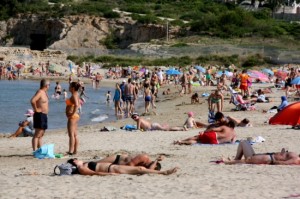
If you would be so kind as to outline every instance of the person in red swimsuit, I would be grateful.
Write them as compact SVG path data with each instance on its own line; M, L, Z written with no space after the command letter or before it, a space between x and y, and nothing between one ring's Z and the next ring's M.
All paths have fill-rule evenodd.
M229 122L223 125L218 127L214 127L206 129L204 132L200 132L198 135L181 140L174 141L174 144L183 145L190 145L198 143L207 144L214 144L231 143L235 142L236 138L236 134L234 130L235 124L231 121L229 121Z

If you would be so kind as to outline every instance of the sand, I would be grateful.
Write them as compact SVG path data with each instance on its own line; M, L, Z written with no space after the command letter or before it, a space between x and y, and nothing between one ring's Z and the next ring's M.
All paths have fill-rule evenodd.
M195 135L203 129L193 129L188 131L168 132L159 131L145 132L129 132L118 129L125 124L135 124L130 118L109 123L101 123L91 126L81 126L79 130L80 148L76 157L86 161L98 159L110 154L125 153L135 154L140 153L147 153L153 158L162 153L166 156L162 163L163 169L171 168L176 166L180 168L177 173L168 176L160 175L145 175L139 176L129 175L107 176L103 177L97 176L53 176L53 170L56 165L64 162L70 157L64 157L60 159L34 159L31 154L31 138L23 137L12 139L0 138L0 184L0 198L187 198L291 198L295 196L300 197L300 166L248 165L228 165L211 163L210 161L218 159L223 156L228 157L234 156L237 148L236 144L221 145L183 146L173 145L172 141ZM299 152L299 145L300 135L298 130L294 130L287 126L273 126L263 123L274 114L262 113L262 110L279 104L283 91L273 89L274 93L268 94L274 101L270 103L258 104L258 111L232 111L233 105L228 103L229 96L226 96L224 114L240 118L248 117L253 124L252 128L235 128L239 139L245 139L249 137L261 136L267 140L262 143L257 143L253 145L257 152L269 152L278 151L284 146L290 151ZM189 96L179 97L177 93L166 96L161 95L163 88L160 90L156 113L145 117L155 122L166 123L173 125L182 125L187 117L185 112L194 111L197 120L207 122L207 102L204 97L202 104L191 105ZM65 129L47 131L44 140L44 144L55 143L55 153L65 153L68 148L68 137ZM100 132L101 128L108 125L119 128L114 132ZM193 87L200 93L210 91L214 87ZM106 79L104 84L113 86L115 82ZM266 88L267 84L254 84L255 87L261 86Z

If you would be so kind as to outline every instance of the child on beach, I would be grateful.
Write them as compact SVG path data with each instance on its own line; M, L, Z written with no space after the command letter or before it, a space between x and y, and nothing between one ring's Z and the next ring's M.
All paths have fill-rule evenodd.
M111 92L109 90L106 95L106 101L109 105L111 98Z
M200 99L198 93L194 93L191 97L191 104L193 104L200 103Z
M68 98L68 94L66 90L64 88L63 91L64 100Z
M190 128L194 128L197 127L194 117L194 113L192 112L188 112L187 115L188 113L188 118L186 120L184 124L184 129L187 130Z

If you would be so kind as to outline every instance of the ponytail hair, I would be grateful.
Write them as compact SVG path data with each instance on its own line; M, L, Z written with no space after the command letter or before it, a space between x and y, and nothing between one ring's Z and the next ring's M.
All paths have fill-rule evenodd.
M81 86L80 83L76 82L71 82L70 85L70 87L75 89L75 91L78 91Z

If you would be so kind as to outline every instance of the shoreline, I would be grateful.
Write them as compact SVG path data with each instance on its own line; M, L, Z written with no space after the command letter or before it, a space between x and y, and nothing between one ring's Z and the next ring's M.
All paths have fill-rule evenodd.
M204 130L203 128L172 132L158 131L143 132L139 131L125 131L118 128L112 132L99 132L104 125L119 127L127 123L134 124L132 118L128 118L114 122L107 122L79 127L79 153L71 158L79 158L85 161L95 161L108 155L127 153L131 154L148 153L152 159L163 153L166 158L162 162L163 169L179 166L179 172L169 176L155 175L144 175L140 176L128 175L106 176L53 176L53 170L56 165L66 162L71 157L67 156L59 159L45 159L41 160L33 158L31 154L31 137L25 137L10 139L0 138L0 174L2 181L0 195L6 198L128 198L156 198L160 199L187 198L275 198L288 198L294 195L300 194L299 188L300 184L299 179L300 175L299 166L253 165L229 165L210 163L222 157L231 157L235 155L237 148L237 144L219 145L206 145L184 146L173 145L172 141L193 136ZM261 111L280 103L280 97L285 91L273 89L273 93L267 95L274 99L271 103L263 103L257 104L258 110L254 111L232 111L234 106L228 103L230 96L225 95L224 114L239 118L248 117L254 126L248 128L236 127L237 139L246 139L250 137L261 136L267 140L262 143L255 143L253 147L257 153L277 151L284 147L290 151L300 152L299 147L300 134L288 126L273 126L263 123L273 115ZM170 84L172 95L161 95L162 91L169 87L164 86L160 89L156 112L157 114L143 117L154 122L176 126L182 125L187 117L187 112L191 111L195 112L195 119L203 122L207 121L208 106L206 98L200 98L202 104L190 104L190 95L179 96L177 90ZM68 136L65 129L47 131L43 139L44 144L54 143L54 153L66 153L68 145ZM200 94L211 91L214 87L198 87L192 89ZM269 86L269 84L253 84L254 89ZM113 85L112 81L108 81L107 84Z

